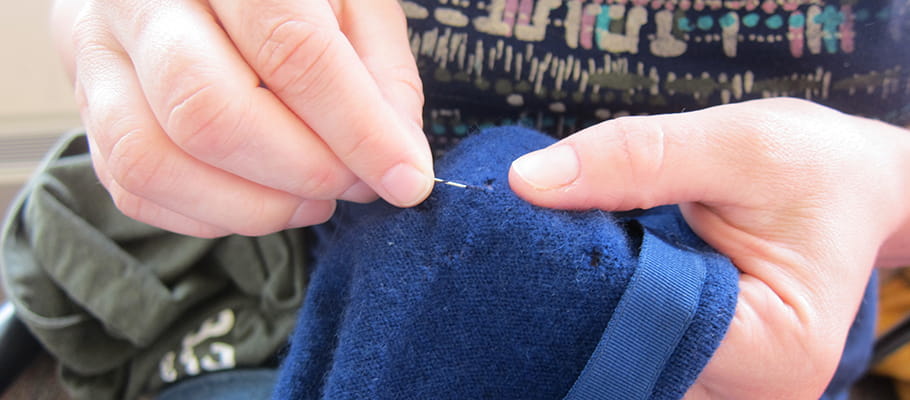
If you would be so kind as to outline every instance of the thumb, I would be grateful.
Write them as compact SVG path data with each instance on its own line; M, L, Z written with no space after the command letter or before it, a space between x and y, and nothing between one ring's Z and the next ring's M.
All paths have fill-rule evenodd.
M726 204L747 205L756 199L749 197L760 192L752 188L737 187L755 179L742 179L748 174L749 156L743 149L755 149L755 144L738 142L755 140L755 127L746 125L754 122L718 108L689 113L639 117L626 117L604 122L586 129L544 149L524 155L513 163L509 173L510 185L517 195L534 204L545 207L563 209L582 209L625 210L696 201Z

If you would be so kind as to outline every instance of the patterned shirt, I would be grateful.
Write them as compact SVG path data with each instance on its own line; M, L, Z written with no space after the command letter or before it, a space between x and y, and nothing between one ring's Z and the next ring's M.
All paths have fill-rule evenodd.
M805 98L847 112L905 125L910 122L910 0L402 0L408 19L410 40L424 83L427 99L425 122L433 146L439 153L471 131L490 125L523 124L561 137L601 121L619 116L677 112L763 97L786 96Z

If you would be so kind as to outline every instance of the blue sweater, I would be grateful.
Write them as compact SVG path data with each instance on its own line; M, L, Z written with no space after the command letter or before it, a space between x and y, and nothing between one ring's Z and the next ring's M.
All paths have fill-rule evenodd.
M597 374L622 375L633 369L629 364L604 372L598 365L611 360L619 346L630 360L650 360L651 364L638 366L636 376L621 378L636 381L648 376L649 382L624 382L622 386L644 387L646 398L679 398L714 352L730 321L736 302L738 273L728 260L715 254L688 229L674 207L636 215L615 216L600 211L571 212L542 209L518 199L509 189L506 175L511 161L521 154L553 143L549 137L518 128L503 128L475 136L436 164L440 176L457 177L478 187L463 189L439 185L424 204L404 211L381 203L343 206L331 223L319 228L319 244L309 293L279 381L275 398L561 398L576 385L578 393L598 389L577 381L583 370L596 381ZM640 250L648 239L681 250L699 261L703 273L686 281L690 286L655 292L654 278L636 277ZM648 298L626 302L626 318L613 318L627 289L636 278ZM692 266L667 263L657 265L657 274L676 275ZM685 291L689 304L674 304L673 290ZM651 347L663 347L664 354L648 357ZM643 343L626 343L616 338L643 338ZM661 315L661 309L683 309ZM649 322L644 326L634 326L637 320ZM600 350L600 362L591 357ZM650 347L651 340L666 342Z
M411 209L398 209L381 202L366 205L342 204L332 221L317 228L316 263L308 293L273 396L277 399L556 399L560 398L677 399L683 395L715 351L727 329L736 306L738 270L693 234L674 206L616 215L599 211L573 212L537 208L516 197L507 184L510 161L529 151L549 145L554 139L522 128L498 128L470 137L437 163L437 173L475 185L465 190L439 184L426 202ZM847 371L847 385L857 375Z

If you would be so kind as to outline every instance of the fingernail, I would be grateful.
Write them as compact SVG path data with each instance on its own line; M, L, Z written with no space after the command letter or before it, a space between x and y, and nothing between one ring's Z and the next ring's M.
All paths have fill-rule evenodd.
M566 186L576 180L580 171L578 158L574 149L568 145L559 145L554 147L533 152L523 156L513 162L512 167L518 176L530 185L539 190L550 190Z
M350 187L342 194L339 196L339 200L343 200L360 203L368 203L376 200L377 196L375 192L363 181L358 181Z
M406 207L414 205L423 200L429 193L432 189L432 179L428 176L422 173L410 164L401 163L388 170L381 180L381 184L396 205Z

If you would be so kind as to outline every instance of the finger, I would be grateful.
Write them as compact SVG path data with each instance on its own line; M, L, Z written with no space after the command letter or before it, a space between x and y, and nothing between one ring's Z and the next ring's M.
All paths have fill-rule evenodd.
M367 184L362 181L358 181L339 197L340 200L345 200L358 203L368 203L378 200L378 195Z
M124 190L113 178L108 169L104 160L96 150L97 146L89 136L90 152L92 161L95 172L100 182L110 194L113 201L117 207L124 215L141 222L176 233L203 238L214 238L229 235L229 231L173 212L132 194Z
M212 2L217 15L243 56L271 89L324 140L346 166L385 199L398 206L411 206L423 200L432 188L432 162L429 147L416 125L401 118L385 98L376 82L345 35L340 31L335 12L326 0L269 0L246 2L220 0ZM384 21L380 18L373 18L367 22L376 25L374 43L387 40L384 35L397 21ZM376 8L371 2L358 2L347 7ZM391 30L394 36L400 27Z
M87 130L93 138L98 156L104 161L103 166L116 184L108 187L122 190L192 220L232 232L250 235L261 235L294 226L306 225L322 222L330 216L334 206L334 201L312 201L303 203L295 196L256 184L201 162L191 157L171 142L161 129L144 99L131 63L121 51L103 45L104 39L82 47L84 54L77 58L77 76L84 99L83 116ZM125 194L114 194L124 199L120 203L135 204ZM180 231L192 231L197 228L169 226ZM141 217L147 221L152 217Z
M351 4L341 7L341 29L346 35L365 66L372 76L386 99L398 112L403 117L422 127L424 98L422 85L408 39L406 18L398 0L377 0L361 4ZM413 132L419 134L423 138L422 132ZM382 24L374 23L383 20Z
M124 189L133 194L153 201L170 210L226 229L239 234L256 236L271 233L291 227L318 224L328 219L334 210L334 200L303 200L283 192L257 185L202 163L182 153L161 131L148 133L136 132L121 138L113 149L107 162L115 181Z
M535 204L547 207L573 209L625 210L696 201L743 206L762 203L767 193L757 186L773 175L773 171L762 171L764 175L754 174L759 179L748 179L765 145L758 135L760 123L732 108L717 107L696 112L648 117L627 117L605 122L577 133L545 149L527 154L514 162L510 171L510 185L518 195Z
M144 202L122 189L112 177L101 151L92 134L96 132L92 110L86 95L84 83L80 78L102 74L98 72L90 72L114 60L125 56L111 37L102 33L107 29L97 21L83 19L79 26L79 33L76 48L81 50L82 56L73 60L75 68L77 59L83 74L74 80L76 102L82 119L87 126L90 154L95 173L100 182L111 195L116 206L126 215L141 222L171 231L192 236L212 238L227 235L229 231L172 212L150 202ZM102 110L112 107L111 101L118 93L116 86L104 84L111 81L97 80L91 83L93 95L91 104ZM125 196L133 197L126 200Z
M270 91L260 86L260 80L240 56L207 7L199 1L178 1L155 7L146 7L134 17L136 24L116 24L114 31L133 61L142 90L162 128L176 145L195 158L253 182L304 198L336 199L357 182L357 178L332 152L326 144ZM129 13L114 13L113 18L126 19Z

